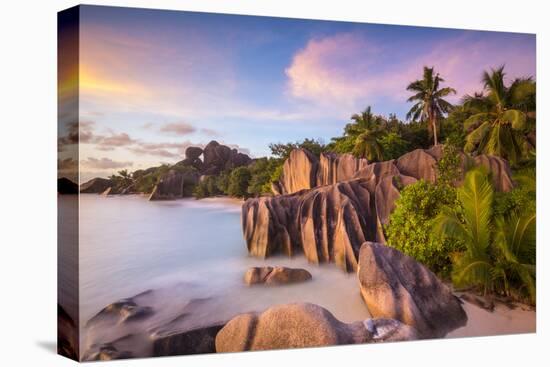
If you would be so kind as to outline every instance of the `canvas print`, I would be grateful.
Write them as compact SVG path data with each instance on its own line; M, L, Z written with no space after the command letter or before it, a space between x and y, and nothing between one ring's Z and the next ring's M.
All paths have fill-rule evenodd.
M58 124L58 352L78 361L300 348L536 332L536 36L529 34L97 6L76 6L58 14Z

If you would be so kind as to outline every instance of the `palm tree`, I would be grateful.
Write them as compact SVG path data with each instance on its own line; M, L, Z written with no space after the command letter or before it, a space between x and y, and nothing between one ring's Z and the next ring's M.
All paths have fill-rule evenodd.
M484 93L477 93L473 96L467 95L462 100L464 107L470 111L471 116L464 121L464 127L468 134L466 138L465 151L470 152L483 153L500 156L512 162L516 162L528 148L528 143L525 134L528 123L528 116L526 112L531 112L535 107L534 99L535 93L535 85L531 78L517 78L507 87L504 81L505 76L504 65L483 74L482 80L484 87Z
M491 260L489 254L489 249L491 234L492 203L494 191L486 174L480 169L474 169L466 175L463 186L457 190L457 198L462 207L462 211L447 206L443 208L434 221L434 229L437 233L462 240L466 250L460 257L456 258L453 268L453 280L458 286L469 285L481 286L486 293L491 287Z
M512 291L511 283L515 281L521 285L521 288L525 289L530 301L534 304L536 297L535 265L536 242L535 237L536 217L536 213L527 213L520 216L513 212L507 217L501 217L496 219L496 226L494 238L494 245L498 251L497 258L492 274L494 278L502 283L501 286L507 296L511 295Z
M344 129L345 134L351 136L357 136L363 132L368 129L372 129L380 124L381 117L376 116L372 113L371 106L367 106L365 110L357 114L353 114L351 117L352 123L347 124Z
M353 153L356 157L361 158L365 158L369 161L379 161L383 160L383 150L382 146L379 141L383 132L380 129L374 128L370 129L367 129L356 138L355 143L353 149Z
M386 125L385 119L381 116L373 114L370 106L367 106L366 109L351 116L352 121L345 126L343 136L332 138L333 150L338 153L347 153L351 152L359 157L370 157L369 160L381 160L382 155L381 146L377 140L381 138L384 133L383 130Z
M439 73L434 74L434 68L429 68L425 66L423 72L423 78L413 82L408 85L407 90L416 93L408 98L407 102L416 102L409 111L406 117L415 121L419 120L428 122L428 128L434 139L434 145L438 145L437 130L437 121L452 109L452 105L443 98L451 94L457 94L453 88L446 87L440 89L440 83L445 81L440 77Z
M464 244L465 251L454 258L453 270L452 274L453 282L459 286L478 286L482 288L484 293L500 291L506 295L511 295L511 284L520 284L520 290L525 289L531 301L535 301L535 230L536 216L534 212L524 213L518 215L513 212L507 216L493 217L493 203L494 191L487 173L482 168L476 168L467 173L463 186L457 190L457 197L461 208L445 206L434 220L434 231L441 235L457 239Z

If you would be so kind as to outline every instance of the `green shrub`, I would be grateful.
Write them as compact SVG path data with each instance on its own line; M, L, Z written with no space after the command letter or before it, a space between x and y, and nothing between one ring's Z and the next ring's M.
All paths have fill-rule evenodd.
M229 176L229 180L227 190L227 194L234 197L248 197L248 187L252 176L249 167L239 167L234 169Z
M380 140L383 152L384 160L389 160L398 158L404 154L409 150L409 143L405 140L398 134L394 132L390 132L382 137Z
M250 167L251 177L247 191L250 194L254 196L259 196L263 194L271 193L271 183L278 180L280 175L284 161L282 159L270 158L259 158Z
M433 222L433 231L441 236L449 236L461 239L464 249L453 256L452 275L453 284L460 287L475 287L485 294L489 292L526 300L534 304L536 295L535 249L536 215L534 211L511 211L501 215L494 212L494 190L490 179L484 169L476 168L467 173L463 186L457 190L457 198L460 205L444 206Z
M198 199L219 195L223 193L218 187L218 176L205 176L194 189L193 196Z
M388 245L393 247L414 258L428 267L433 271L443 276L448 276L450 272L451 254L460 247L460 243L444 236L437 236L432 234L432 223L443 205L456 205L456 192L451 186L434 185L421 180L404 188L393 212L390 217L389 223L385 229Z

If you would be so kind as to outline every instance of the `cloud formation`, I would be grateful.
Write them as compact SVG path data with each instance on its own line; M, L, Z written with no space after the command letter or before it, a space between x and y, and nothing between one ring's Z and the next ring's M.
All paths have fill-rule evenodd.
M473 39L467 35L435 43L428 52L418 54L413 48L408 57L400 58L398 56L402 50L395 50L396 45L386 46L364 34L350 33L342 33L326 37L310 39L305 46L294 55L290 64L285 70L288 91L293 97L314 102L320 105L340 105L347 109L360 103L364 104L384 98L403 103L407 97L406 86L412 81L421 78L423 66L433 66L458 93L456 100L461 96L481 89L480 77L483 71L505 64L509 77L535 76L534 42L527 42L519 35L512 35L503 41L502 37L495 40L489 36Z
M195 127L185 122L179 122L175 123L170 123L162 125L159 130L160 132L165 133L182 136L190 134L196 132L197 130Z
M89 157L85 160L81 161L82 166L90 169L94 169L105 170L112 169L127 168L133 166L133 162L127 161L125 162L115 161L109 158L104 157L99 159L93 157Z

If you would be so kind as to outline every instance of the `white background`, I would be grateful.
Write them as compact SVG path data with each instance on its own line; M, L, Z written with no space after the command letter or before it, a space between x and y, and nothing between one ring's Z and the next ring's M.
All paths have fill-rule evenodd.
M40 1L4 0L0 14L0 173L0 334L1 366L66 366L74 363L55 354L56 328L56 11L78 4L73 1ZM111 366L216 366L325 365L338 366L344 364L393 366L399 363L428 366L480 365L495 366L548 365L550 347L548 318L548 249L550 237L548 221L549 187L548 171L545 166L548 159L549 87L548 72L550 68L548 10L544 8L545 1L463 0L405 1L354 1L258 0L254 1L220 0L169 1L165 0L129 1L92 1L87 3L204 11L414 25L510 31L537 33L538 141L538 269L537 335L528 335L413 342L395 344L350 346L303 350L148 359L110 362Z

